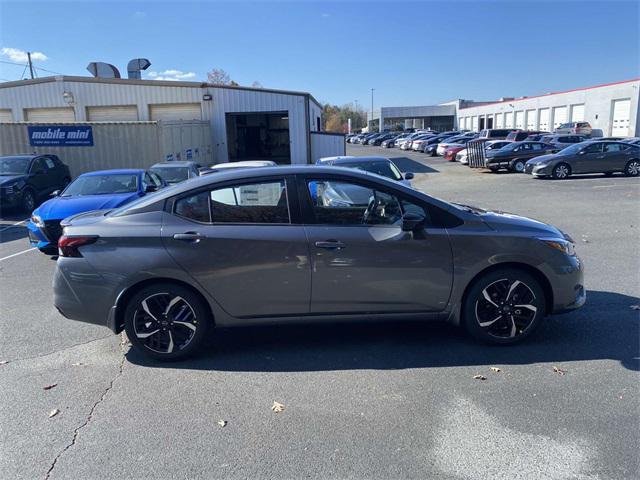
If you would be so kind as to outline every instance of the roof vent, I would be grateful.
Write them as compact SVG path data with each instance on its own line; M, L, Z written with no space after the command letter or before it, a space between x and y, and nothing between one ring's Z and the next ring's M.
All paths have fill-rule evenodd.
M141 79L141 71L146 69L152 64L149 60L145 58L136 58L138 59L133 59L128 63L127 67L128 79Z
M104 78L121 78L120 73L116 67L110 64L102 62L92 62L87 66L87 70L95 77Z

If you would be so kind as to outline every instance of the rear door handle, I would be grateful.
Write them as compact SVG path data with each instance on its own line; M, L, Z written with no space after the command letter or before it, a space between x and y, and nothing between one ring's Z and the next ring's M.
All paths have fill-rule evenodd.
M202 235L196 232L188 232L184 233L178 233L173 235L173 239L183 241L197 242L203 239L208 238L204 235Z
M328 240L326 241L319 241L315 242L315 246L318 248L331 249L341 249L346 247L346 245L342 242L335 240Z

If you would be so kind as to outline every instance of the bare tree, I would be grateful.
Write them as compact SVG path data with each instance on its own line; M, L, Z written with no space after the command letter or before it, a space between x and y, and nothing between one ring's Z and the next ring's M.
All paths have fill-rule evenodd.
M235 83L231 79L228 73L222 69L215 69L215 68L207 73L207 79L209 83L217 85L231 85Z

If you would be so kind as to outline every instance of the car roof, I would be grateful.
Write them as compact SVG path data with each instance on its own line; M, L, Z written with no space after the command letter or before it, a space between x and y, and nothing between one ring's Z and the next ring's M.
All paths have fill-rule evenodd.
M8 157L15 158L31 158L31 159L39 156L43 156L45 155L37 154L16 154L14 155L4 155L0 156L0 158L10 158Z
M326 163L330 162L333 164L347 163L355 161L381 161L388 162L391 160L385 157L379 156L338 156L334 157L324 157L320 159L322 163Z
M126 174L134 174L138 175L142 174L147 170L141 169L113 169L109 170L104 170L88 172L80 175L81 176L107 175Z
M150 168L157 167L163 167L167 166L172 167L170 166L181 167L185 167L189 166L196 165L196 162L190 161L169 161L165 162L159 162L151 166L153 167Z

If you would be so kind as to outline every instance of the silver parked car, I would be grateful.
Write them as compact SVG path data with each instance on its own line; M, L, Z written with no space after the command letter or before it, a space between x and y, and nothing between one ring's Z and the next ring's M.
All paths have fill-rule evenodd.
M547 314L564 312L584 305L583 264L576 255L572 239L553 226L519 216L444 202L385 178L357 170L322 166L282 166L253 169L239 169L202 177L164 189L117 210L90 212L66 219L54 277L54 304L65 317L106 326L116 333L125 330L135 348L157 359L177 359L196 351L211 328L270 322L415 319L448 321L464 327L474 336L484 341L507 345L528 337Z

